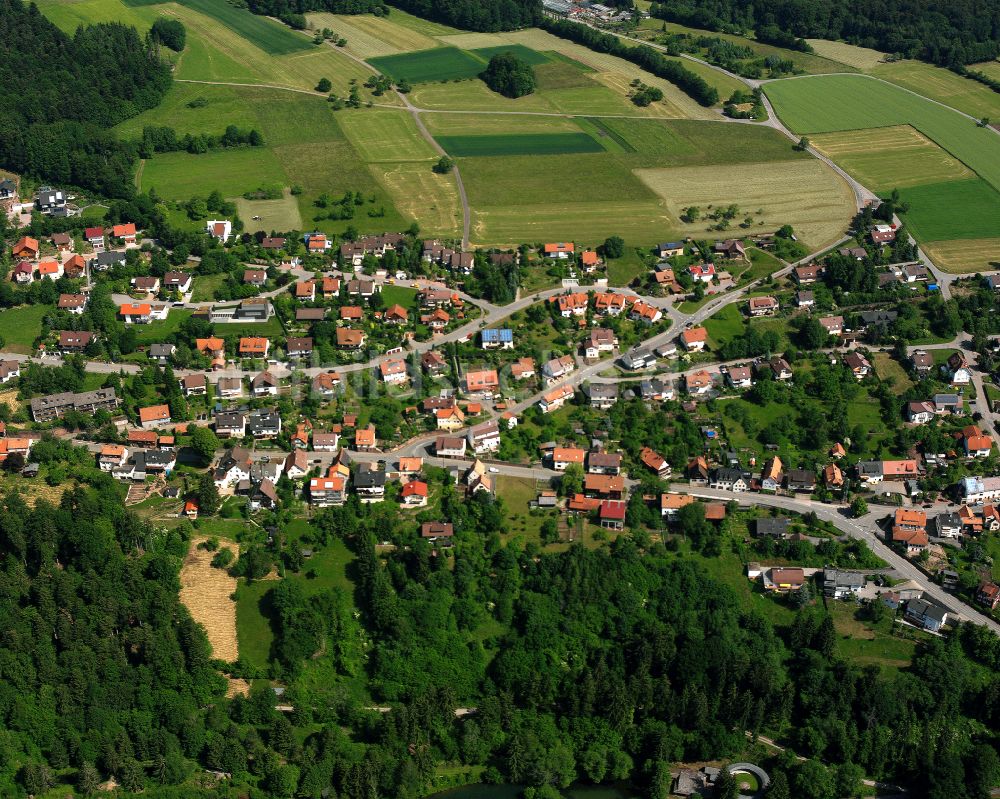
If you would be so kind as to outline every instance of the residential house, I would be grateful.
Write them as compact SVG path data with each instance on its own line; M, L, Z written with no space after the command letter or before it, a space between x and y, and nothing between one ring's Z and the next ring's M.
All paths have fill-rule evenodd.
M86 348L95 338L95 334L88 331L60 331L59 335L58 346L59 351L63 353L79 353L84 352Z
M823 481L827 488L841 488L844 484L844 480L842 471L837 464L831 463L824 467L823 472Z
M219 398L226 399L231 399L240 397L243 393L243 386L242 379L237 377L229 378L224 377L219 379L216 385L216 394Z
M814 472L808 470L798 469L790 469L786 475L786 486L788 490L799 493L811 493L815 490L816 484L816 477Z
M716 269L714 263L703 263L689 266L687 270L694 281L700 281L706 283L711 283L716 274Z
M209 235L225 244L232 235L232 223L228 220L207 220L205 230Z
M542 368L542 374L547 380L552 382L560 380L566 377L576 369L576 363L574 359L571 355L565 355L560 357L554 358L545 363Z
M421 357L421 365L424 371L431 375L438 375L444 372L447 368L447 363L443 357L437 352L432 350L427 350Z
M602 500L599 509L598 515L600 524L602 528L617 530L621 531L624 527L624 523L627 506L626 502L618 500Z
M605 316L616 317L621 315L625 308L626 304L626 298L623 294L599 292L594 296L595 309L595 313L600 316Z
M104 272L114 267L124 266L126 262L125 253L117 251L111 251L98 253L87 261L88 267L93 271L100 272Z
M535 373L535 362L533 358L525 357L517 360L511 366L511 377L516 380L521 380L534 377Z
M870 238L874 244L879 245L891 243L895 240L896 234L896 230L893 225L877 224L870 230Z
M947 610L922 598L908 600L904 615L907 620L931 632L939 632L949 619Z
M355 433L354 450L364 452L375 451L377 443L376 434L374 425L367 426L369 427L357 429Z
M187 374L178 381L183 392L186 397L197 396L203 396L207 394L207 380L205 375L201 373Z
M176 351L175 345L168 343L155 343L150 345L147 356L150 360L162 366L170 362Z
M580 263L584 273L590 273L595 271L596 269L602 262L597 252L593 250L586 250L581 253L581 259Z
M53 260L43 260L38 265L37 269L40 279L47 279L55 281L62 277L64 273L64 268L61 262Z
M323 254L333 247L333 243L324 234L317 232L313 232L304 235L303 240L306 246L307 251L311 254Z
M864 329L871 327L886 327L896 321L898 314L895 310L875 310L871 311L863 311L859 314L859 318Z
M453 525L451 523L435 522L425 522L421 524L421 538L442 545L450 545L454 535Z
M560 295L550 298L549 302L555 306L559 315L565 318L569 318L573 316L585 316L589 303L589 299L586 293L578 292Z
M871 365L867 358L861 352L853 351L843 357L843 362L846 367L850 369L856 379L861 380L868 376L873 370Z
M12 254L15 259L22 259L33 260L38 257L40 250L40 246L38 240L28 236L22 236L12 247Z
M823 572L823 595L836 599L845 599L851 597L857 597L866 585L866 579L863 573L846 571L838 569L826 568Z
M758 538L768 537L778 539L784 538L788 535L789 519L785 517L772 517L768 516L759 518L754 521L754 536Z
M82 294L61 294L58 301L58 308L75 315L82 315L87 305L87 296Z
M248 434L257 439L274 438L280 434L282 426L281 417L277 412L271 409L261 409L250 413L247 418L247 430Z
M339 373L332 371L328 371L317 374L313 379L311 388L313 392L325 398L333 397L340 389L342 382Z
M249 285L259 288L265 287L267 276L266 270L260 269L246 269L243 274L243 283Z
M640 382L640 395L643 400L654 402L660 402L672 400L674 396L674 391L672 386L669 382L656 378L652 379L645 379Z
M513 330L505 328L501 329L491 328L481 331L481 345L484 350L499 349L513 349L514 343Z
M150 429L167 426L171 423L171 418L169 406L165 404L140 408L139 413L140 426L144 429Z
M34 201L35 207L43 214L58 216L65 215L67 202L67 198L63 191L59 190L55 190L47 186L42 186L35 195Z
M252 378L250 382L250 392L252 397L257 398L268 396L277 396L279 388L279 381L273 374L268 371L264 371Z
M325 477L310 478L308 490L311 504L320 507L338 506L343 505L346 499L346 487L347 483L346 478L332 471Z
M660 455L648 447L643 447L640 453L640 461L651 471L661 478L667 478L671 473L671 468L668 462Z
M803 568L773 567L765 575L764 584L765 588L778 593L788 593L800 590L806 582Z
M1000 604L1000 586L991 581L984 581L979 586L976 593L976 599L977 603L994 611Z
M103 252L105 248L105 230L101 227L87 227L84 232L84 238L90 245L93 249L95 253Z
M829 335L841 336L844 331L844 317L839 315L837 316L820 317L819 323Z
M685 388L687 392L693 396L703 396L711 391L713 387L712 375L703 369L693 373L689 373L685 375Z
M673 493L663 493L660 497L660 505L661 517L665 518L669 521L675 520L680 509L694 502L694 498L689 495Z
M958 414L962 412L963 404L963 400L960 395L951 393L940 393L933 396L932 401L936 414Z
M35 269L34 264L26 260L17 264L12 273L13 279L19 284L28 284L33 282Z
M574 447L556 447L551 450L550 456L552 467L555 471L565 471L569 465L579 465L583 467L587 453L582 449Z
M742 493L749 490L752 480L749 474L741 469L730 467L718 467L712 474L709 485L715 489Z
M176 292L181 295L187 295L192 289L193 276L190 272L178 271L169 271L164 275L163 282L163 291Z
M683 255L685 250L685 246L683 242L666 242L658 245L657 252L659 258L664 259Z
M613 406L618 401L618 384L592 383L586 389L586 393L589 398L591 407L603 410L605 410Z
M312 446L314 451L321 452L336 452L339 448L340 437L338 433L334 432L317 432L315 430L312 434Z
M961 386L966 386L970 384L972 380L972 371L964 355L960 352L955 352L948 359L946 365L942 366L942 372L949 378L952 385Z
M0 362L0 384L5 384L20 376L20 363L15 360L5 360Z
M477 455L489 452L496 452L500 445L500 436L499 423L495 420L491 420L470 428L467 435L469 446Z
M815 263L795 268L793 271L794 278L799 285L808 285L813 284L820 278L824 271L824 266Z
M358 350L362 348L366 341L366 334L362 331L349 328L337 328L336 333L336 342L339 349L346 350Z
M750 297L748 304L748 312L751 317L759 317L772 315L780 308L779 303L775 298L768 296L762 296L760 297Z
M267 338L259 337L240 337L238 354L243 358L254 359L266 359L268 355L270 346L270 342Z
M630 318L634 321L640 321L646 324L654 324L662 319L662 311L657 307L642 301L636 301L633 305L630 314Z
M574 392L572 388L564 385L554 389L546 394L540 399L538 404L540 409L544 414L556 410L564 405L566 401L572 398Z
M130 284L134 292L147 294L154 293L158 293L160 289L160 278L153 276L140 276L131 279Z
M963 522L958 513L952 512L946 512L938 515L934 520L935 532L938 537L957 539L961 538L963 530Z
M214 418L215 433L220 438L243 438L246 434L246 415L241 412L217 412Z
M656 355L648 349L636 348L625 353L621 359L622 366L629 370L634 371L645 369L655 366L656 362Z
M296 300L303 302L314 302L316 297L316 282L313 280L306 280L296 283L294 293Z
M434 448L436 456L444 458L464 458L466 453L467 439L463 437L451 436L438 436L435 440Z
M383 317L386 324L394 325L398 326L407 324L408 320L408 310L399 304L395 304L387 309Z
M563 260L570 259L575 253L575 246L573 243L560 242L556 243L546 243L543 248L544 257L549 258Z
M440 332L444 330L450 322L451 319L450 314L441 308L436 308L429 313L420 315L420 322L430 328L432 332Z
M735 239L730 239L724 241L715 243L713 249L714 253L718 254L729 260L749 260L742 242Z
M707 485L709 481L710 475L708 464L704 456L696 456L689 461L686 468L685 475L692 484Z
M906 459L904 460L887 460L882 462L882 473L884 478L894 480L915 479L919 477L919 470L917 461L913 459Z
M439 408L434 411L437 429L452 432L463 427L465 422L465 416L462 410L453 404L452 406Z
M613 330L602 328L595 328L590 331L588 338L584 344L584 357L591 360L599 358L604 353L612 353L617 345L618 341Z
M752 387L753 383L752 374L752 369L748 366L733 366L728 368L726 375L726 379L729 385L736 389L743 389Z
M384 361L379 364L379 369L382 380L388 385L401 385L409 381L405 360L396 358Z
M765 491L777 491L782 485L784 479L783 466L781 459L775 455L767 461L763 467L761 481L761 489Z
M470 371L465 373L465 392L471 396L491 397L499 388L499 378L496 370L489 369L487 370Z
M767 368L769 368L775 379L784 381L792 379L793 373L790 366L786 360L779 356L773 356L767 363Z
M909 402L906 407L905 414L907 421L913 424L925 424L931 420L935 414L935 410L933 404L926 401L920 402Z
M427 505L428 497L428 487L427 483L419 480L411 480L404 485L400 493L400 504L404 507L408 508L423 507Z
M290 337L286 339L286 350L288 358L310 358L313 352L313 339L310 337Z
M608 453L601 450L596 450L587 453L586 463L588 472L594 474L604 474L617 476L621 473L622 455L615 453Z
M52 244L53 244L59 253L71 252L74 250L75 244L73 237L70 233L54 233L51 237Z
M890 541L895 544L900 544L904 546L908 555L917 555L927 548L929 542L926 530L927 514L920 510L900 508L895 511L890 534Z
M707 342L707 330L703 327L694 327L685 330L681 333L680 338L681 344L687 352L698 352L703 351Z
M984 458L990 455L992 447L992 440L990 436L985 434L976 426L970 425L962 429L962 441L966 456L973 458Z
M129 246L137 244L137 231L135 223L124 223L122 224L117 224L112 227L111 236L116 239L122 244Z
M933 365L933 357L927 352L923 350L917 350L911 354L910 361L915 372L921 376L926 376L931 372Z
M815 304L815 296L813 291L798 291L796 294L796 305L800 308L812 308Z

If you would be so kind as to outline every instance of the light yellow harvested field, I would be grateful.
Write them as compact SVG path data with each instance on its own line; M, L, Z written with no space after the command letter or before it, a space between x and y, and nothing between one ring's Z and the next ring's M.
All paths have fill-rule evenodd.
M808 43L812 46L816 54L834 61L853 67L862 71L867 71L873 68L885 58L885 54L879 51L842 42L818 39L807 39Z
M181 587L179 597L194 619L204 627L215 658L231 662L238 659L236 623L236 604L231 598L237 587L237 581L224 570L212 567L211 561L215 553L198 548L198 544L208 539L203 536L192 538L191 546L180 573ZM239 556L239 545L228 541L221 545L233 550L234 555Z
M247 233L253 233L259 231L277 231L302 230L303 226L297 200L286 187L282 199L272 200L250 200L240 197L234 200L240 217L244 222Z
M387 18L368 15L349 16L322 12L306 14L307 22L310 28L317 30L328 28L347 40L346 50L360 58L366 59L374 57L430 49L441 45L437 40L414 30L394 23Z
M452 237L461 235L462 212L456 184L453 176L434 173L427 162L392 163L371 164L370 168L375 176L388 190L396 207L405 221L419 219L422 233L435 236Z
M494 207L474 206L472 210L472 241L497 246L516 246L523 241L572 240L587 245L598 245L608 236L620 235L628 242L637 246L655 243L665 237L669 239L679 228L660 200L617 200L586 202L571 202L568 196L567 202L555 205L543 204Z
M364 112L339 114L336 120L345 134L365 162L429 161L438 157L437 153L420 133L411 114L401 111L371 109Z
M563 117L490 114L433 113L425 113L422 117L426 127L434 136L506 134L517 135L543 133L579 132L580 128L573 119Z
M676 223L684 234L695 236L721 235L709 229L714 222L706 217L713 207L725 207L735 203L741 209L733 226L748 215L753 217L753 229L772 230L784 224L792 225L799 239L812 248L817 249L841 239L856 211L854 194L846 182L822 162L811 160L796 160L756 164L692 167L641 169L635 173L645 184L665 200L667 209L677 220L685 207L696 206L701 209L702 217L693 224Z
M541 30L533 28L504 34L462 34L455 36L438 37L441 42L468 49L518 44L543 52L554 51L574 59L595 70L598 74L594 78L608 85L607 80L602 77L605 72L618 76L617 84L626 86L632 80L638 78L648 85L655 86L664 91L664 103L653 104L670 110L670 114L678 118L714 119L718 116L709 109L702 107L671 83L656 77L623 59L594 51ZM661 108L650 111L647 107L645 115L662 115ZM633 106L634 115L642 115L644 110ZM623 85L620 78L625 78Z
M810 143L818 150L837 162L861 183L876 191L949 181L976 178L974 172L910 125L840 132L810 136Z
M970 274L1000 269L1000 239L991 238L987 239L967 239L922 243L922 247L934 264L944 271L955 274Z
M977 63L969 66L970 70L982 72L994 80L1000 80L1000 61L996 60L993 61Z

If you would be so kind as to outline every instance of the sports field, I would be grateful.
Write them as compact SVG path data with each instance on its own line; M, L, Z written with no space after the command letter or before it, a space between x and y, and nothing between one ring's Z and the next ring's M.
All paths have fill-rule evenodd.
M809 138L812 146L834 160L865 186L877 192L887 192L894 188L903 188L922 184L975 178L975 173L909 125L814 135Z
M928 184L907 188L901 192L902 199L910 204L910 209L904 216L905 222L916 238L922 241L937 241L957 239L978 239L1000 237L1000 194L983 180L975 179Z
M923 245L923 249L938 267L949 273L972 273L1000 269L1000 237L990 239L963 239L948 241L931 242Z
M583 132L568 133L507 135L509 134L438 136L437 141L453 157L471 157L517 155L549 155L603 152L604 148L595 139Z
M483 71L486 66L484 62L467 52L453 47L440 47L427 50L369 58L367 62L396 81L406 80L412 83L437 82L473 78Z
M842 238L856 210L854 194L848 185L825 165L817 160L794 160L761 164L732 165L724 170L709 166L648 169L637 170L638 177L665 201L666 207L674 219L679 219L682 209L693 205L702 208L702 218L693 224L675 223L687 235L711 237L719 235L708 228L714 223L706 217L709 208L736 203L741 210L737 222L747 214L754 218L753 227L771 231L784 224L792 225L799 239L815 250Z
M786 79L765 84L765 91L783 122L796 133L808 134L910 124L973 170L995 187L1000 187L1000 137L993 131L977 127L974 122L958 113L898 87L868 77L852 76L820 76Z

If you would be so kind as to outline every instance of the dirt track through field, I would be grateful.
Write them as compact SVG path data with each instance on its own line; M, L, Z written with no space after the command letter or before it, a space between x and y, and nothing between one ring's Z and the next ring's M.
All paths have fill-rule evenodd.
M236 604L231 598L237 587L237 581L224 570L212 567L210 562L216 553L197 547L208 538L201 536L192 539L191 546L180 573L181 585L180 598L195 620L205 628L215 658L231 662L238 659L238 649L236 623ZM229 547L237 557L240 548L232 542L223 542L220 546Z

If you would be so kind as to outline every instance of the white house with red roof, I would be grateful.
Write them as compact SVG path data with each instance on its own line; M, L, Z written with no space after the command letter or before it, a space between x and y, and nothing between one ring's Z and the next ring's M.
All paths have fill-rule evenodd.
M210 220L206 222L206 231L209 235L225 244L232 235L232 223L228 220Z
M104 229L101 227L91 227L85 229L84 236L86 240L92 247L95 253L99 253L105 251L105 240Z

